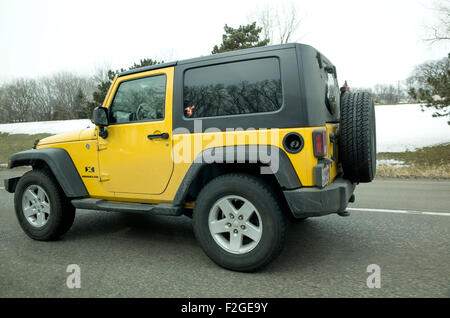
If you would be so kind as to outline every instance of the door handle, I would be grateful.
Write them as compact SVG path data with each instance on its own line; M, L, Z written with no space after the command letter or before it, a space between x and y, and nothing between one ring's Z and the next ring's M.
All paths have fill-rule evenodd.
M150 134L147 136L149 140L156 139L168 139L169 137L169 135L166 131L165 133L157 134Z

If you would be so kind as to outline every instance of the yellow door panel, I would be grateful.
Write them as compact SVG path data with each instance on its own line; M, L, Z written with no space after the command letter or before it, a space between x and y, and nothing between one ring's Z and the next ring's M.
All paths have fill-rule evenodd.
M171 152L173 77L174 69L172 67L116 78L108 97L110 110L115 121L106 128L109 136L105 139L99 137L98 147L99 155L100 181L106 191L113 192L118 196L127 198L127 194L158 194L163 193L170 179L173 168L173 162ZM165 77L165 101L154 98L157 94L152 82L159 81ZM161 138L149 139L148 135L156 135L168 132L168 139ZM154 104L162 101L163 105L162 115L154 108ZM145 101L138 105L135 101ZM146 93L142 96L136 96L142 93Z

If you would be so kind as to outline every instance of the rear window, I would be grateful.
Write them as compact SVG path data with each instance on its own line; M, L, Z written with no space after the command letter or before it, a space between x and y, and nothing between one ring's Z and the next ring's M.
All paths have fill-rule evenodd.
M276 111L282 107L282 96L281 79L279 62L277 58L265 58L203 67L186 70L184 77L184 117L193 118L234 115Z

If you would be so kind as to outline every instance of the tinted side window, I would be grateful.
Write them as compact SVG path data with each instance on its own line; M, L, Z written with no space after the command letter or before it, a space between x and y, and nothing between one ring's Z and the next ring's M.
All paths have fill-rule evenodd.
M122 82L119 86L111 107L111 122L116 123L123 123L136 121L164 119L166 83L166 75L158 75Z
M217 116L267 112L278 110L282 105L282 98L281 79L279 62L277 58L265 58L204 67L187 70L184 75L184 117L193 118Z

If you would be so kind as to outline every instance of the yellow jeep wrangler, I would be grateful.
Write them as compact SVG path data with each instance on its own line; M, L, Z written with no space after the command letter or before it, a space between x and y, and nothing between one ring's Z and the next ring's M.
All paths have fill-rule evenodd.
M345 216L348 202L353 202L355 185L360 182L370 182L375 175L376 163L375 117L372 97L366 93L353 94L338 86L336 69L326 57L312 47L300 43L249 49L140 68L121 73L114 79L102 106L94 110L94 127L71 133L56 135L36 141L32 150L16 153L9 159L9 168L27 165L34 168L21 177L5 180L5 189L15 193L14 201L17 218L26 234L35 240L53 240L68 231L74 220L76 208L83 209L140 213L149 215L192 216L195 235L206 254L220 266L236 271L254 271L266 265L280 253L285 242L289 220L336 213Z

